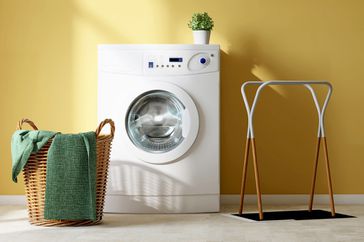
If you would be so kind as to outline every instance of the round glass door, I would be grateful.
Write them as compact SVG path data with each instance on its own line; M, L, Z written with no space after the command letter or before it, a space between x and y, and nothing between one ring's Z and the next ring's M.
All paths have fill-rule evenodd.
M185 107L181 101L173 94L167 91L159 90L152 90L154 91L147 92L137 97L131 105L126 116L126 128L129 138L135 146L144 151L151 153L165 153L174 149L184 141L183 132L183 116Z

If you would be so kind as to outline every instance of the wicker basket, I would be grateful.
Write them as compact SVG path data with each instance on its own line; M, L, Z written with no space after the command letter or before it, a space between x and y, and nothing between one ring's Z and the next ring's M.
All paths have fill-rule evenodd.
M97 150L96 173L96 221L86 220L50 220L44 219L45 192L46 188L46 167L48 150L53 140L51 139L35 154L31 154L23 171L29 218L30 224L45 226L75 226L99 224L102 219L105 194L107 180L107 176L111 146L115 130L114 122L109 119L102 121L96 131L96 143ZM31 126L34 130L39 130L34 123L28 119L22 119L18 124L18 129L22 129L22 125L26 123ZM108 123L111 131L109 135L100 135L101 129Z

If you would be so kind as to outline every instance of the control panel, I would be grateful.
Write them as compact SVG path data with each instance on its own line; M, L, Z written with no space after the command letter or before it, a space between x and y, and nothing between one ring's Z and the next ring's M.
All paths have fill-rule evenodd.
M145 53L144 58L143 68L145 73L150 74L168 74L172 75L179 74L188 74L201 72L202 73L217 71L219 62L218 51L213 50L209 51L195 52L197 51L186 51L181 52L177 51L165 51L157 53Z
M152 61L148 61L148 67L149 69L154 68L182 68L183 58L179 57L170 57L168 62L165 65L164 62L158 63L160 62Z
M98 61L99 71L117 74L140 75L149 75L154 76L163 75L191 75L216 72L220 72L220 50L218 45L198 45L188 44L144 45L132 45L99 45L98 50L99 56Z

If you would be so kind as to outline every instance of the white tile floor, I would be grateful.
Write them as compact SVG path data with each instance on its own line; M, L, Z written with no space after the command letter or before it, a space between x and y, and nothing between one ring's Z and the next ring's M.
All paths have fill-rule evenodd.
M27 220L27 213L25 207L19 206L0 206L0 242L10 242L23 241L27 242L58 241L101 241L105 242L110 241L184 241L188 242L203 241L281 241L364 241L364 205L337 205L337 212L357 216L357 218L297 221L291 220L257 222L233 217L229 214L237 211L237 206L223 207L221 213L206 214L151 215L145 214L139 215L127 214L119 215L105 214L103 224L89 227L40 227L30 225ZM265 206L266 211L275 210L283 210L304 209L304 206ZM254 211L256 206L248 206L247 211ZM321 206L316 208L329 209Z

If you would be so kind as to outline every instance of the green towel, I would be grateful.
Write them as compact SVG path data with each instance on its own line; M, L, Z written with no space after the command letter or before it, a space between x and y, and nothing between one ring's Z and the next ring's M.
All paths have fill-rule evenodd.
M35 153L41 149L48 141L51 138L57 133L49 131L42 131L16 130L12 136L11 144L12 164L12 180L17 183L17 178L18 174L22 171L26 164L31 153Z
M89 132L78 134L60 134L56 135L48 152L46 184L45 202L44 219L50 219L75 220L96 220L96 136L95 132Z

